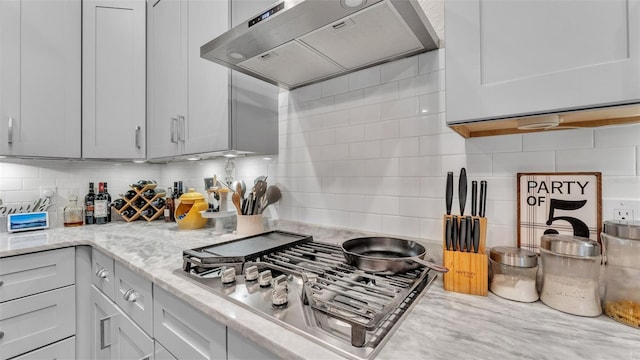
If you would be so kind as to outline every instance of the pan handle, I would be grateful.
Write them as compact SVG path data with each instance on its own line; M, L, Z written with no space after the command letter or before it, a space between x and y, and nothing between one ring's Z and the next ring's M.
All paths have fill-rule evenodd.
M438 272L445 273L449 271L449 269L441 265L431 262L418 258L412 258L412 260L422 265Z

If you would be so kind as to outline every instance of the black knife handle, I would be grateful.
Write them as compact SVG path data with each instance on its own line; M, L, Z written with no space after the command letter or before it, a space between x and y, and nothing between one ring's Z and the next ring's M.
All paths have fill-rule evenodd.
M459 248L460 243L459 242L459 232L458 219L456 215L452 216L452 230L451 234L452 244L452 250L455 251Z
M480 197L479 212L479 216L481 217L485 217L486 211L487 191L487 181L483 180L480 184Z
M466 236L465 234L466 242L466 250L467 252L471 252L472 242L473 241L472 234L472 220L470 216L468 216L464 219L466 226Z
M476 217L477 213L477 184L478 186L476 179L472 181L471 201L471 215Z
M467 236L466 223L465 218L461 217L460 218L460 228L459 232L460 244L460 251L468 251L467 248L469 244L468 243Z
M459 193L460 211L460 215L463 216L466 203L467 193L467 184L466 169L462 168L460 173L459 182Z
M478 218L474 218L473 225L473 241L474 253L478 253L479 250L480 236L481 231L480 226L480 219Z
M452 246L452 219L448 217L447 217L446 221L445 230L445 242L446 250L451 250Z
M448 172L447 174L446 187L446 214L449 215L451 214L453 197L453 172Z

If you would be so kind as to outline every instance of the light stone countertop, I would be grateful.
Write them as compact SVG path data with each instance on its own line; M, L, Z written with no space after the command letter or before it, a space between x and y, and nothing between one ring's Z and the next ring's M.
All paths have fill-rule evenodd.
M640 331L611 320L605 316L590 318L568 315L550 308L539 302L528 304L505 300L490 293L488 297L484 297L447 292L442 289L442 277L438 277L375 359L563 359L640 359ZM20 234L0 233L0 257L16 255L70 246L89 245L111 256L128 267L254 342L287 359L337 359L337 355L317 344L176 275L174 271L182 266L182 250L225 241L233 237L212 235L213 228L187 231L179 231L176 224L157 221L152 223L138 222L63 228ZM280 221L270 227L311 235L318 241L338 243L346 239L369 234ZM440 242L423 241L431 260L440 261Z

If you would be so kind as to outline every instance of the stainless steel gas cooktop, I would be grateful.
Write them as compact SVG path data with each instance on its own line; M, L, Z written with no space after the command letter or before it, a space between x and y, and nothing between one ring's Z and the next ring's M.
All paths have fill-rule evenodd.
M346 263L340 246L313 241L312 237L279 231L265 233L224 243L183 251L183 268L175 271L180 275L266 318L321 344L343 356L355 359L369 359L373 358L428 288L436 276L426 268L420 268L396 275L381 275L362 271Z

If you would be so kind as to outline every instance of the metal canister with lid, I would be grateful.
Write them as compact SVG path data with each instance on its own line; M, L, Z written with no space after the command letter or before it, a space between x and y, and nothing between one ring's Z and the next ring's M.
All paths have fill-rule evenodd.
M523 302L534 302L538 300L538 294L536 286L536 279L538 267L537 256L535 253L525 249L514 247L493 247L490 251L490 262L491 266L490 277L490 288L491 292L501 297L511 300Z
M542 236L540 246L541 261L543 273L540 300L548 306L557 310L576 315L585 316L599 316L602 312L599 291L599 280L601 260L600 244L587 238L565 235L549 234Z
M605 314L615 320L627 325L640 329L640 221L605 221L602 236L605 259L605 285L604 308Z

